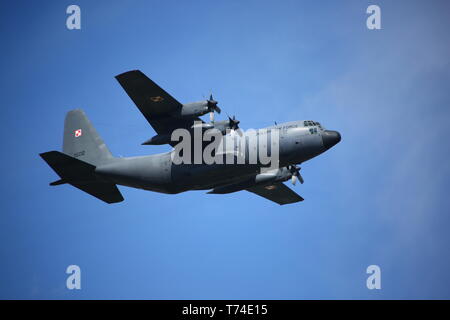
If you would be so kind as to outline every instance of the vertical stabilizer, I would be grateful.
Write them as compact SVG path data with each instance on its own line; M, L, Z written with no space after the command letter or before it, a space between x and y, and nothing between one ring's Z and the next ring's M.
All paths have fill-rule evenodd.
M76 109L68 112L65 119L63 145L63 152L68 155L96 166L107 162L113 158L111 153L87 117L83 110L79 109Z

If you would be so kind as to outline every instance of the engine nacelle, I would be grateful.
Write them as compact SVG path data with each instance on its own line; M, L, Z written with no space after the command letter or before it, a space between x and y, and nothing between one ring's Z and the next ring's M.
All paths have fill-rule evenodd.
M204 115L210 111L208 107L208 102L206 101L198 101L200 102L196 102L185 104L183 104L181 110L179 114L180 117L195 117Z
M282 167L284 168L275 169L267 171L268 172L261 173L255 176L255 184L264 184L272 182L273 183L278 182L282 182L286 181L291 178L292 174L286 167Z
M209 123L204 123L198 122L200 123L196 123L190 127L192 128L190 129L196 130L194 129L199 129L204 130L213 129L215 126L213 124Z
M271 170L263 173L257 174L254 178L235 184L217 187L207 193L219 194L223 194L235 192L243 190L256 185L263 185L278 182L282 182L287 180L292 177L292 173L285 167L282 168Z

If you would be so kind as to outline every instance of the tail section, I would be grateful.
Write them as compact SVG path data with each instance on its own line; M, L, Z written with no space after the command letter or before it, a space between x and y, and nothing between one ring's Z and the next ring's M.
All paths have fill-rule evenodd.
M96 166L107 162L113 158L111 153L83 111L79 109L76 109L68 112L65 119L63 145L63 152L68 155Z
M49 184L53 186L67 183L107 203L114 203L123 201L124 199L117 187L114 183L99 176L95 172L96 166L109 162L113 157L103 141L82 110L77 109L67 113L65 121L63 144L63 152L51 151L39 154L43 160L59 175L61 179Z
M113 203L120 202L124 200L120 192L115 184L99 177L95 173L95 166L57 151L52 151L40 154L43 159L62 179L49 184L52 185L57 185L67 183L107 203Z

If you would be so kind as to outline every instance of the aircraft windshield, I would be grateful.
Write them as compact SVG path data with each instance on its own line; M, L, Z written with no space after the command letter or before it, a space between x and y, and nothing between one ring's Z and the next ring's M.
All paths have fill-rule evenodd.
M304 121L304 125L305 127L312 126L321 125L317 122L312 121L310 120L306 120L308 121Z
M304 121L304 126L307 127L317 126L318 127L322 130L323 130L323 128L319 122L311 121L313 120L308 120Z

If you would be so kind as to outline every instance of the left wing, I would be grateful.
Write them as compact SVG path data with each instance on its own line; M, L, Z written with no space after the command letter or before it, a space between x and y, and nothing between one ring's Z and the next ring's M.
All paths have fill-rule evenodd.
M192 117L182 118L173 116L182 110L182 104L175 99L139 70L133 70L116 76L117 80L150 124L158 134L170 134L176 129L180 128L189 129L194 123L194 121L202 121L197 117Z
M251 187L246 189L248 191L256 194L281 205L293 203L305 200L303 198L281 182L279 182L274 184L261 186L261 185Z

